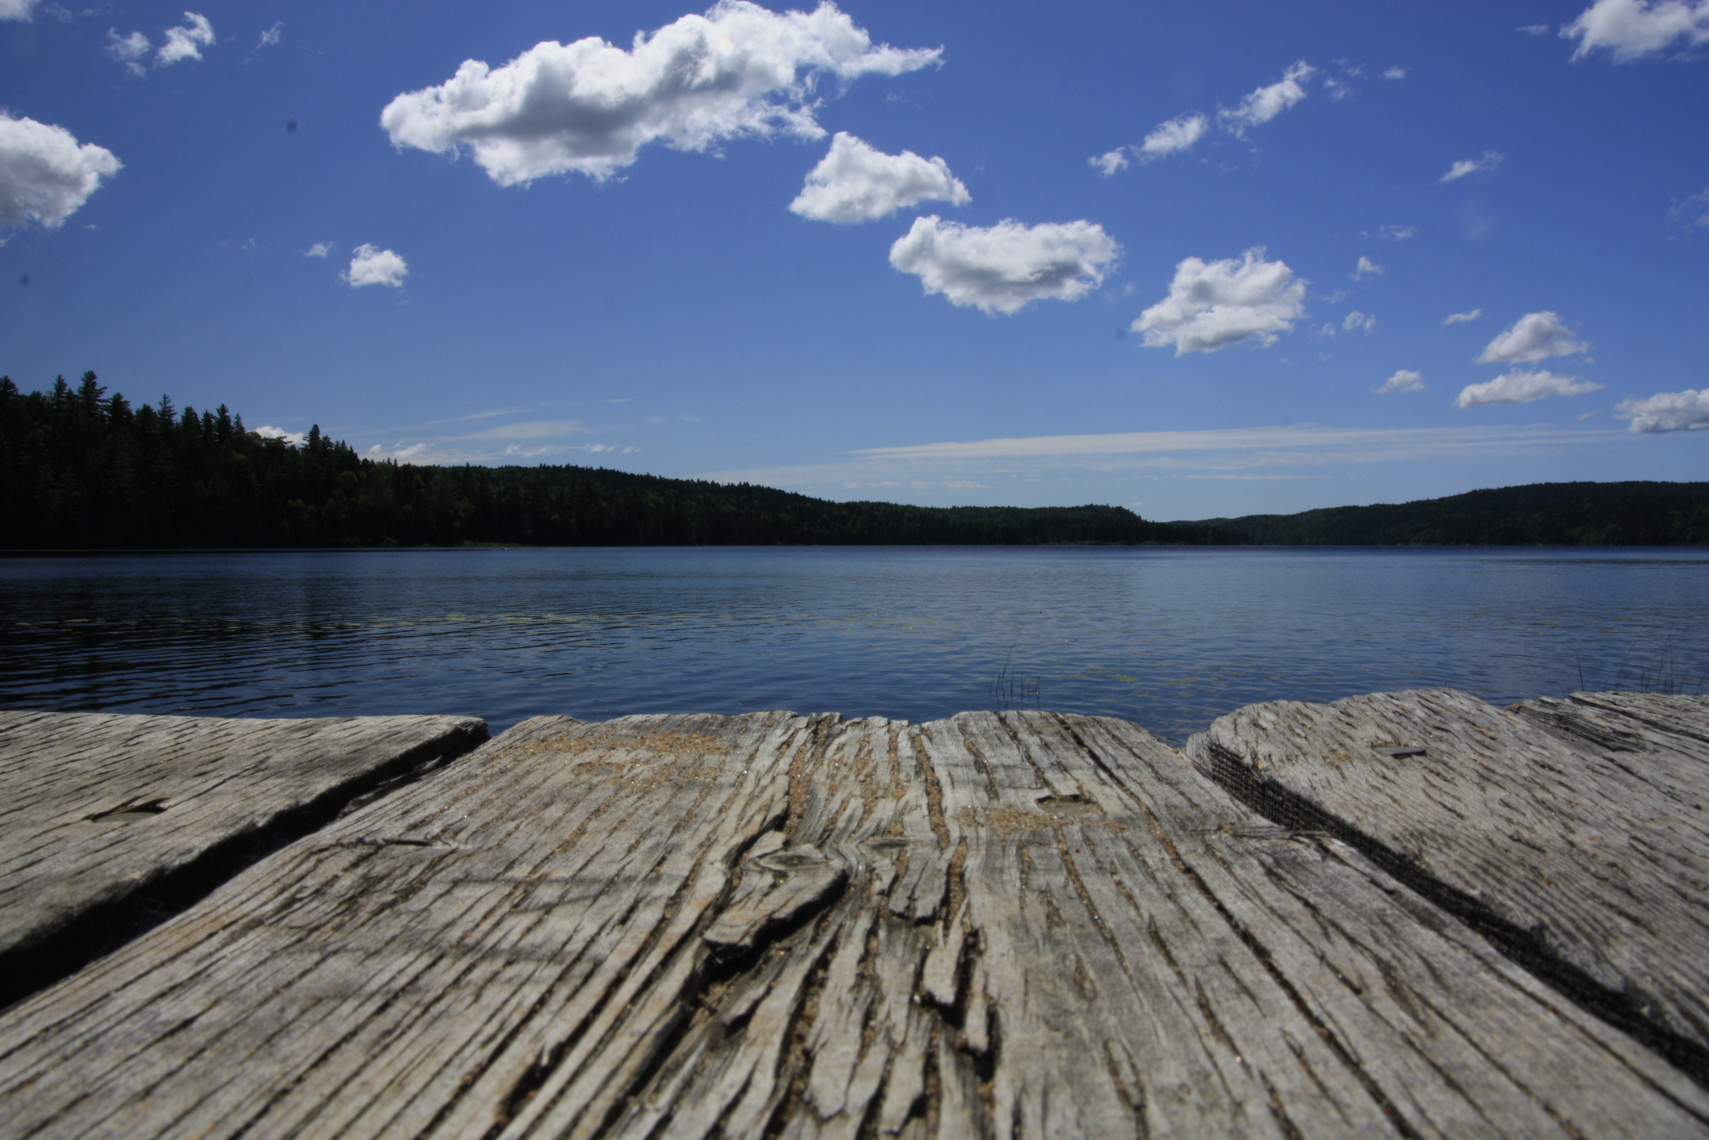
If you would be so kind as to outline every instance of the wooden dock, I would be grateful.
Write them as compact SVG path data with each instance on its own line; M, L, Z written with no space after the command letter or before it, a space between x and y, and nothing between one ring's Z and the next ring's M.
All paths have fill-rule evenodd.
M1175 750L1128 721L1040 712L969 713L924 725L775 713L530 720L431 772L420 761L477 731L454 717L346 721L312 764L327 788L409 774L385 795L315 825L127 942L0 1012L0 1137L1313 1136L1709 1137L1709 819L1709 700L1595 693L1497 710L1463 694L1441 690L1242 708ZM37 929L10 900L55 896L58 915L95 912L133 869L171 863L146 831L193 815L130 771L123 740L166 740L130 725L63 772L46 762L79 717L0 713L0 764L17 818L91 829L65 880L99 884L76 896L47 873L25 884L19 830L0 838L6 928ZM185 762L160 743L154 769L195 771L209 795L303 802L283 743L269 761ZM245 816L208 802L204 851L228 841Z
M484 721L454 717L388 717L276 720L0 711L0 1004L8 1004L153 925L159 913L187 894L203 894L250 861L325 824L354 799L409 771L463 754L487 738Z

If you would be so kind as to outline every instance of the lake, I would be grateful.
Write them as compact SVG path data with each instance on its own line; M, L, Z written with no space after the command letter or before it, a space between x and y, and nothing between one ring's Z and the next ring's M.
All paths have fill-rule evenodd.
M926 720L968 709L1018 706L1124 716L1175 742L1242 704L1281 698L1320 700L1379 690L1452 685L1499 704L1586 687L1709 689L1709 549L1047 548L847 548L799 547L239 552L0 557L0 707L254 716L450 713L484 716L495 732L536 713L598 719L639 712L787 709Z

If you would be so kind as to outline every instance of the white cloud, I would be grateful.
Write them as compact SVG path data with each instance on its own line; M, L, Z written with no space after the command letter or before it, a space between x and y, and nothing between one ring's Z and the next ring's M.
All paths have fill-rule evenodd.
M1367 257L1362 255L1359 259L1355 270L1351 276L1355 280L1359 280L1368 275L1380 275L1386 272L1384 267L1373 262Z
M1482 315L1481 307L1469 311L1452 313L1445 317L1442 323L1445 327L1460 323L1466 323L1478 320Z
M1408 240L1417 234L1417 226L1399 226L1391 224L1383 224L1374 231L1375 236L1396 242ZM1361 237L1372 236L1371 233L1361 232Z
M1579 380L1575 377L1560 376L1545 370L1539 371L1514 370L1490 381L1466 386L1455 400L1459 408L1529 402L1552 396L1570 396L1600 389L1602 384Z
M1340 80L1332 76L1324 78L1324 86L1333 101L1339 102L1351 97L1353 93L1352 88Z
M1253 337L1266 347L1275 341L1277 333L1291 331L1295 321L1303 317L1307 282L1296 278L1283 261L1265 261L1263 246L1247 250L1242 260L1226 259L1209 263L1192 256L1178 263L1168 297L1144 311L1131 327L1144 333L1144 343L1154 348L1174 344L1177 357L1191 351L1212 352Z
M1521 33L1537 36L1545 36L1549 34L1551 30L1549 24L1532 24L1518 27L1516 30Z
M1615 63L1629 62L1666 51L1676 43L1689 48L1709 42L1709 0L1696 0L1695 4L1681 0L1598 0L1559 32L1562 37L1577 40L1578 44L1571 58L1576 61L1599 49L1609 49Z
M1709 429L1709 387L1702 389L1658 394L1644 399L1631 398L1622 401L1616 406L1615 417L1630 420L1630 431L1635 432L1658 433L1682 430L1698 430Z
M1075 300L1100 285L1122 249L1100 226L1085 220L1029 226L1007 219L992 227L970 227L931 216L916 218L910 231L892 245L889 261L895 269L920 276L926 294L941 293L954 305L979 307L983 312L1013 314L1038 299Z
M32 11L38 0L0 0L0 20L9 20L28 21L32 19Z
M317 242L304 252L303 256L313 258L325 258L335 249L332 242Z
M18 226L31 219L49 229L57 228L99 188L102 179L116 174L123 164L108 150L92 143L82 144L65 128L11 115L0 109L0 226Z
M277 45L281 41L283 21L276 21L272 26L262 32L257 45L257 49L264 47Z
M200 47L212 45L216 40L210 21L201 14L185 11L183 25L165 30L166 40L156 53L156 66L166 67L186 59L201 60Z
M1106 178L1123 169L1127 168L1129 164L1125 147L1118 147L1101 155L1091 157L1087 160L1089 165L1093 166L1102 176Z
M1709 186L1705 189L1682 200L1675 200L1671 203L1668 216L1670 222L1681 226L1688 232L1693 229L1709 228Z
M1174 153L1190 150L1205 135L1210 122L1204 114L1195 112L1178 116L1157 125L1145 137L1136 151L1142 162L1150 162Z
M1364 314L1356 310L1348 313L1344 319L1342 325L1343 330L1349 332L1361 330L1368 333L1373 329L1376 323L1376 316Z
M1391 66L1382 73L1382 78L1386 80L1401 80L1406 78L1408 69L1398 66Z
M1225 128L1238 136L1243 136L1246 129L1268 122L1306 97L1306 92L1302 84L1316 74L1316 68L1301 60L1288 69L1282 80L1274 84L1258 88L1246 96L1237 108L1219 110L1219 117Z
M1445 183L1459 179L1474 173L1496 170L1505 157L1503 152L1489 150L1481 158L1457 161L1453 163L1449 171L1440 178L1438 182Z
M419 442L406 446L401 443L393 447L376 444L369 448L366 455L376 460L391 460L397 462L404 462L421 457L430 450L429 443Z
M270 425L265 425L252 429L253 434L266 438L274 438L282 440L293 445L300 446L306 442L306 436L301 433L296 433Z
M152 47L150 41L143 33L134 31L127 36L121 37L114 28L109 28L107 34L107 44L105 51L110 57L124 64L128 72L139 77L146 74L146 70L139 61L148 54Z
M1402 369L1397 371L1379 387L1372 390L1379 394L1389 394L1422 390L1426 387L1419 372Z
M882 218L923 201L943 200L961 206L972 200L965 186L952 175L944 158L925 159L908 150L894 156L883 153L851 134L838 131L825 158L808 173L804 188L788 208L804 218L839 223L856 223Z
M1563 356L1588 351L1589 345L1574 340L1570 331L1564 326L1559 315L1551 311L1528 313L1494 338L1475 360L1481 363L1534 363L1552 356Z
M352 287L375 285L400 287L408 273L408 267L403 257L388 249L383 251L371 244L364 243L356 248L344 279Z
M896 486L943 490L976 482L999 487L1006 497L1036 486L1037 479L1074 472L1093 472L1102 477L1131 474L1160 479L1344 477L1350 468L1427 460L1486 461L1493 455L1525 455L1631 441L1626 430L1552 426L1463 424L1455 427L1370 429L1304 426L1119 433L974 440L872 448L811 465L702 472L699 477L725 482L748 482L799 490L821 487L848 498L852 488L881 490L894 499Z
M824 136L815 118L814 79L823 72L846 83L865 74L897 75L941 62L941 49L901 50L871 43L870 35L827 0L814 11L777 14L744 0L720 0L704 16L690 15L649 34L638 33L629 52L593 36L568 44L542 42L496 70L480 60L467 60L445 84L397 96L382 112L381 123L394 145L442 153L468 150L493 181L509 186L551 175L578 172L600 181L635 162L640 150L652 142L691 152L713 151L724 139L785 133L808 139Z

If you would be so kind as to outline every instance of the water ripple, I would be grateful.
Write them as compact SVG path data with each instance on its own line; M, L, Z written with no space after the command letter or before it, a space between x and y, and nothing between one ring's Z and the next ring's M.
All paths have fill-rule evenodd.
M636 712L786 708L923 720L1006 702L1129 717L1176 741L1243 703L1279 698L1324 699L1383 689L1451 684L1499 703L1586 686L1699 685L1709 668L1709 551L931 548L719 548L226 553L0 559L0 705L232 715L463 713L485 716L496 730L536 713L563 713L594 719Z

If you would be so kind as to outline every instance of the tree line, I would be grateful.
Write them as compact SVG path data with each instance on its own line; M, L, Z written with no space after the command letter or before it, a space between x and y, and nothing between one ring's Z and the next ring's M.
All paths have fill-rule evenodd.
M1195 544L1239 541L1223 529L1148 522L1125 508L1093 505L1061 508L927 508L875 502L838 503L759 486L672 479L575 466L497 467L419 465L367 459L313 427L302 444L257 435L223 405L213 410L177 409L169 397L137 407L86 372L75 387L60 376L49 391L24 394L10 378L0 376L0 546L15 549L533 545L1015 544Z
M1549 483L1475 491L1464 494L1400 504L1325 508L1288 515L1262 515L1206 520L1187 525L1218 528L1249 543L1284 545L1478 545L1631 546L1709 545L1709 482L1632 481Z

